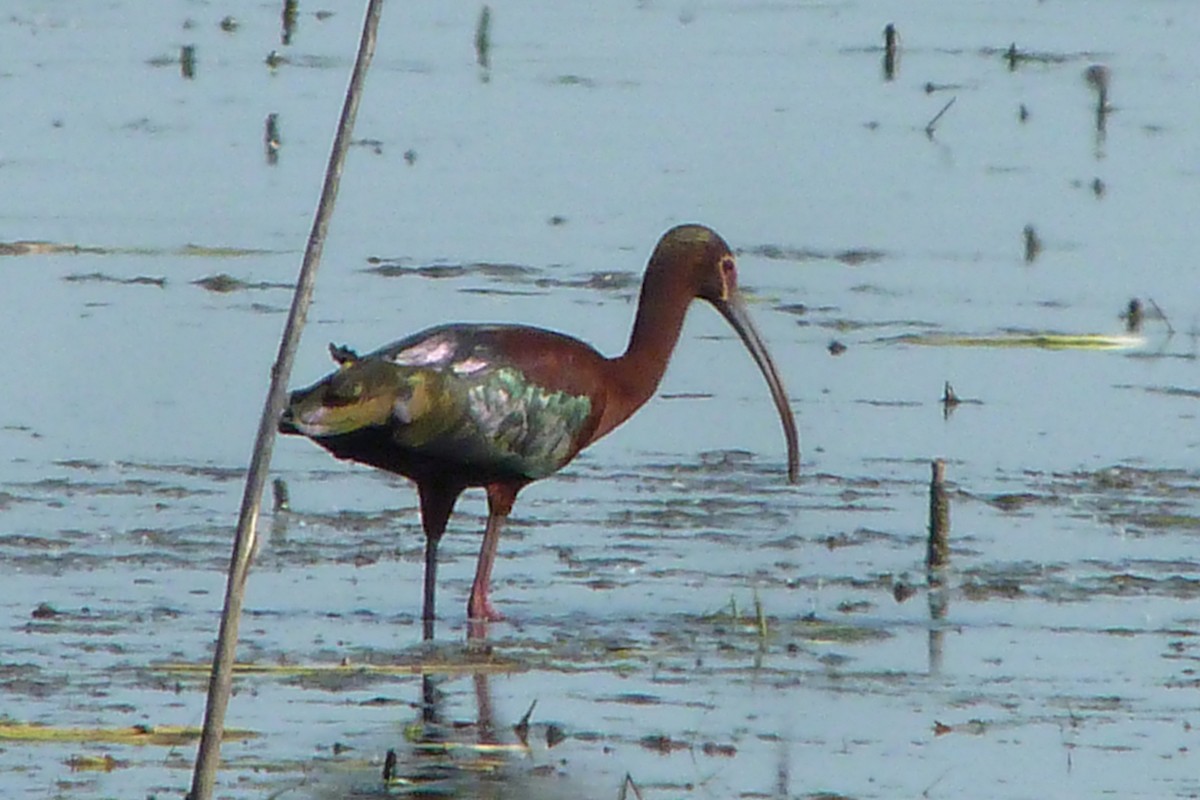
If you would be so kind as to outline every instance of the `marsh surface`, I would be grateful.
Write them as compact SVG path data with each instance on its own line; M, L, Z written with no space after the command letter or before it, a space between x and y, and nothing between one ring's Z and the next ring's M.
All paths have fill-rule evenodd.
M488 67L474 49L478 6L389 4L293 385L326 373L328 340L367 350L446 319L520 321L568 331L612 354L625 345L644 259L664 228L692 219L715 226L740 252L740 277L795 403L805 453L801 485L786 484L782 435L761 378L717 314L695 308L658 399L562 473L523 492L496 565L495 600L512 621L492 626L486 646L465 645L463 610L484 519L482 493L465 494L444 544L438 645L423 647L418 616L421 540L414 492L404 481L337 462L300 439L278 442L272 472L290 487L290 511L265 514L238 658L249 665L230 707L220 796L616 797L628 772L647 798L1196 796L1200 565L1200 384L1195 259L1199 67L1184 2L1137 3L931 3L885 19L868 3L632 3L618 9L531 3L492 9ZM0 334L9 349L0 408L0 699L0 793L7 797L169 797L188 787L195 746L164 732L199 725L244 470L359 31L359 12L302 4L287 45L275 3L227 9L203 3L52 4L15 0L0 22L6 136L0 158ZM952 486L952 566L931 592L923 567L929 461L945 457ZM1045 347L1051 335L1122 334L1131 297L1148 311L1138 337L1112 349ZM902 34L899 72L885 80L881 30L892 21ZM1094 63L1112 70L1106 114L1083 73ZM965 402L947 416L940 401L947 380ZM380 781L388 749L398 756L392 786ZM51 726L45 742L15 723ZM513 728L536 700L523 740Z

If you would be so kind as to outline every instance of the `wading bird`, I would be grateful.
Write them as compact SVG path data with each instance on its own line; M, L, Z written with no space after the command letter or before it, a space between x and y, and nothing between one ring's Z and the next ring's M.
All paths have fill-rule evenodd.
M470 620L502 620L489 599L490 577L502 528L520 489L563 468L582 450L624 422L652 396L662 378L693 298L711 303L735 329L765 377L782 422L787 443L789 480L797 481L800 454L794 420L777 370L746 310L738 289L736 261L725 241L709 227L683 224L663 234L647 266L632 332L625 353L609 359L578 339L538 328L514 325L452 324L433 327L361 357L348 348L330 346L339 369L313 386L292 393L279 427L281 432L306 436L336 456L406 476L417 484L425 541L423 621L429 638L435 616L437 549L459 494L468 487L486 488L489 514L467 608Z

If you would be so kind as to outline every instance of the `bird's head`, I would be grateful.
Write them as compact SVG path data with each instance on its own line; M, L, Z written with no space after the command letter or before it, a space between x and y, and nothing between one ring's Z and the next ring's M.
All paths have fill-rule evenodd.
M695 299L702 299L714 304L726 301L738 291L736 260L729 246L721 236L706 226L693 224L675 226L662 236L650 260L648 272L661 274L671 282L685 286Z
M312 386L292 392L279 424L280 432L318 438L346 434L369 427L388 424L397 400L407 387L402 372L385 360L374 358L361 359L348 348L331 346L331 353L340 366L337 370Z
M800 454L798 437L793 416L776 366L750 317L739 286L736 259L730 247L719 234L704 225L686 224L672 228L662 236L651 258L646 279L655 274L654 280L665 286L673 283L685 286L694 298L705 300L717 309L736 331L766 379L784 429L788 450L789 479L795 483L798 479Z

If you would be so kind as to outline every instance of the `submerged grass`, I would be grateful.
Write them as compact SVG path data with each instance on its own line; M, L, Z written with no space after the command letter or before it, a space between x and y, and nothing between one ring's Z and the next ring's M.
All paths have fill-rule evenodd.
M174 248L126 247L108 247L73 244L36 240L19 240L10 242L0 242L0 256L48 255L53 254L160 256L172 255L217 258L235 258L268 255L276 252L271 250L225 246L216 246L189 244Z
M200 735L200 728L179 726L155 726L141 725L119 728L62 727L0 719L0 741L39 743L62 743L66 742L135 745L178 746L197 740ZM224 736L226 740L245 740L258 737L258 733L242 729L226 729Z
M1028 332L1004 332L995 334L975 335L941 334L910 334L887 340L895 343L931 346L994 348L1033 348L1053 350L1127 350L1143 346L1145 338L1135 334L1068 334L1032 331Z
M521 671L525 668L515 662L490 661L486 662L463 661L459 662L431 660L400 664L273 664L239 663L233 666L234 675L261 675L283 677L330 677L360 675L453 675L476 674L504 674ZM211 663L165 662L154 665L155 670L171 674L190 675L207 675L211 670Z

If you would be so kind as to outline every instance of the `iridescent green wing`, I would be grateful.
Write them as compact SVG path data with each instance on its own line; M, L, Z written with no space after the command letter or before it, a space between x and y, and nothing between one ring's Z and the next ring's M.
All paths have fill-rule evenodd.
M378 352L403 374L406 390L399 395L394 408L394 439L401 447L436 458L535 479L551 474L568 462L577 452L581 435L593 422L593 403L589 395L546 386L515 364L516 359L504 352L506 340L516 329L529 335L528 330L507 327L454 325L435 328ZM555 336L536 331L538 337Z

